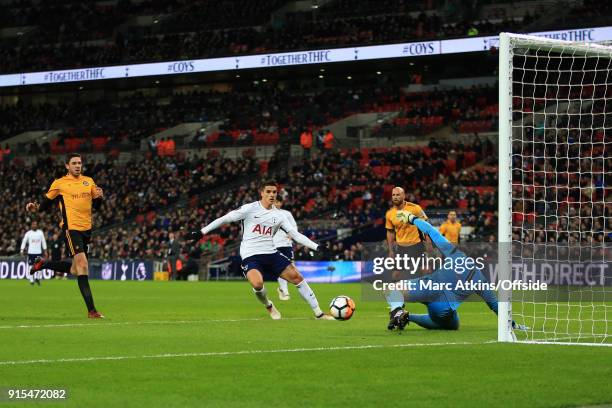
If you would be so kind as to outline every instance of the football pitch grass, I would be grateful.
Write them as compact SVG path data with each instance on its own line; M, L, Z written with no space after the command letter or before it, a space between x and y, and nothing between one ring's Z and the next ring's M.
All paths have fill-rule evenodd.
M0 281L0 389L67 389L69 398L62 402L48 402L49 406L100 407L193 407L358 406L478 407L482 406L547 407L593 406L612 403L612 347L511 344L496 343L496 318L483 303L466 303L460 308L461 328L455 332L429 331L411 325L401 334L386 331L388 316L384 302L360 302L360 286L349 284L312 285L323 307L335 296L343 294L353 297L358 305L352 321L314 321L310 309L292 287L290 302L278 301L275 282L267 285L268 291L283 315L283 320L272 322L246 282L121 282L91 281L97 307L107 316L106 320L87 320L77 283L73 281L44 281L42 287L32 287L25 281ZM0 406L41 406L31 402L10 402L2 395ZM411 311L423 311L422 305L411 305Z

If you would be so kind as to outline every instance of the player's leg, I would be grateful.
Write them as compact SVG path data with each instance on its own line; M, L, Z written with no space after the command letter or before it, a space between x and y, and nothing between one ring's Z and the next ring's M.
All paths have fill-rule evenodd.
M410 315L409 320L427 329L440 330L458 330L459 326L459 318L456 310L451 307L448 302L441 301L439 302L433 302L427 305L428 311L428 315Z
M88 317L93 318L103 318L104 316L97 311L95 307L93 297L89 283L88 276L88 267L87 252L90 236L87 231L68 231L67 236L69 251L73 256L73 260L70 273L77 276L78 285L88 310Z
M404 291L395 290L386 292L385 297L390 308L390 319L387 328L390 330L397 328L401 330L409 323L411 315L405 309L405 302L428 304L437 300L444 295L442 291L430 289L426 282L432 280L429 275L428 277L419 278L405 281L408 289Z
M84 252L79 252L74 256L73 261L73 269L76 273L79 288L86 305L89 313L92 318L93 314L97 313L94 303L93 297L89 283L88 278L88 263L86 255Z
M285 301L290 300L290 295L288 289L288 282L284 279L280 277L277 280L279 285L278 290L279 299Z
M73 263L69 261L64 260L56 261L51 260L47 261L41 257L37 257L34 262L32 267L32 271L38 272L44 269L47 269L66 274L71 273L76 276L76 268L74 269L74 273L70 272L73 270Z
M328 320L334 320L331 316L324 314L320 308L316 296L306 281L301 274L293 264L289 263L282 272L280 276L289 282L293 283L296 287L301 297L308 303L317 319Z
M43 269L47 269L68 274L76 275L76 267L73 262L71 262L64 260L55 261L51 260L46 260L40 256L34 260L32 270L39 271ZM72 238L71 238L68 230L64 230L64 238L67 250L70 256L70 257L74 257L76 253L72 244Z
M290 300L290 296L288 288L288 281L278 276L277 280L278 282L278 293L279 299L285 301ZM294 261L294 255L292 247L282 247L277 249L278 251L292 262Z
M35 261L29 253L27 256L27 265L28 271L26 275L27 278L32 286L33 286L35 282L35 278L36 270L34 269Z
M242 267L244 275L252 286L253 292L260 303L264 305L273 320L281 319L281 314L275 307L268 297L264 282L263 276L261 272L263 269L262 260L256 255L242 260Z

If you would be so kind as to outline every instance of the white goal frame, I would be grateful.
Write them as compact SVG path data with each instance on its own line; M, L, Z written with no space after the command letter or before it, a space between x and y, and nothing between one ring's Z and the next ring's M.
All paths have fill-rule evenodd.
M499 169L498 202L498 238L499 258L498 280L511 280L512 256L512 146L513 136L512 116L513 106L513 64L514 50L519 47L523 49L528 48L547 51L571 51L574 55L612 58L612 47L593 44L555 40L534 36L506 33L501 33L499 44ZM508 291L504 292L500 288L498 310L498 342L518 342L512 327L512 301L512 293ZM612 346L612 344L555 341L519 340L523 342L541 344L561 344L603 346Z

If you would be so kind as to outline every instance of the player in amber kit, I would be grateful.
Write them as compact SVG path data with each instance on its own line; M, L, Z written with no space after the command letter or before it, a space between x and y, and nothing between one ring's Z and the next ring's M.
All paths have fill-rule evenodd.
M455 211L450 211L448 215L447 220L440 226L439 231L447 240L456 245L460 243L461 223L457 222L457 215Z
M385 227L387 231L388 256L392 258L397 254L402 255L406 254L410 257L419 257L426 252L424 235L413 225L400 222L397 217L397 211L409 211L422 219L426 220L427 218L423 210L419 205L406 201L404 189L400 187L395 187L392 191L392 207L386 212L385 221ZM397 280L401 278L397 273L394 273L392 279Z
M101 203L103 196L102 188L97 187L92 178L82 175L82 160L80 154L72 153L67 156L65 166L68 171L67 175L53 181L47 193L43 194L42 203L31 202L26 205L26 210L32 212L48 209L54 204L58 206L62 220L60 224L65 238L67 251L73 259L72 263L64 261L46 261L42 258L37 258L32 268L32 273L44 268L76 275L81 293L87 306L89 318L101 318L105 317L96 310L88 280L88 268L87 251L91 239L92 219L92 208L97 208Z

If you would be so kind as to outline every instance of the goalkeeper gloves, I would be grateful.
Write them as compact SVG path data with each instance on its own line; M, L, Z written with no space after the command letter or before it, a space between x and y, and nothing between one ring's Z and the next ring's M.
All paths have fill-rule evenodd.
M198 242L203 236L202 232L198 230L199 231L190 231L187 235L186 239L193 242Z
M414 219L415 219L419 218L415 216L415 215L408 211L404 210L401 210L397 212L396 217L399 221L405 224L409 223L413 224Z

